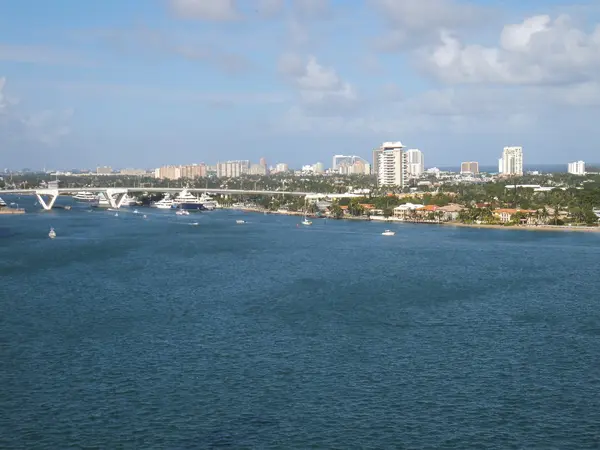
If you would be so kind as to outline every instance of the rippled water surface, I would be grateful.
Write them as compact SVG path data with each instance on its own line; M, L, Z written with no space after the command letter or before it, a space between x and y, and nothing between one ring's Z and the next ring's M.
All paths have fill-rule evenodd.
M387 225L316 220L312 227L297 227L297 218L220 211L187 217L146 209L147 219L123 210L119 213L75 209L0 218L0 448L47 449L86 448L342 448L446 448L599 449L600 443L600 234L485 230L419 225ZM397 230L395 237L380 236L385 227ZM59 235L54 241L46 236L51 225ZM241 216L249 222L241 226L234 221Z

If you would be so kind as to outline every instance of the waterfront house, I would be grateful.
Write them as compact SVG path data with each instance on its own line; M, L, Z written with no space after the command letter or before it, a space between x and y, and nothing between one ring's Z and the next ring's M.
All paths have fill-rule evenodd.
M493 212L494 216L498 218L501 223L506 223L513 222L516 214L517 215L521 216L520 221L521 224L536 224L537 222L536 213L538 212L536 210L514 209L503 208L501 209L495 209Z
M407 203L398 206L394 208L393 213L394 217L400 220L404 220L416 217L418 209L422 208L426 205L418 204Z

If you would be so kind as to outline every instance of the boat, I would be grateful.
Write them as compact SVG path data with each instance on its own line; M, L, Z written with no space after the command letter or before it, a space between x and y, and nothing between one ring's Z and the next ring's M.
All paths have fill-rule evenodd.
M135 214L139 214L139 212L136 208L133 212Z
M138 200L133 197L131 197L127 194L125 194L120 205L126 207L137 206L138 202L136 201Z
M54 229L52 228L51 228L48 235L50 239L52 239L56 238L56 233Z
M117 214L116 212L114 216L117 217L119 216L118 211Z
M302 223L302 225L308 226L312 225L312 221L308 220L306 213L305 212L304 219L301 223Z
M73 199L78 202L89 202L93 203L98 201L98 195L92 192L84 191L80 192L78 192L72 196Z
M7 205L5 201L1 198L0 199L0 207L6 207Z
M244 224L247 222L244 220L236 220L236 224Z
M189 215L189 211L185 210L178 210L176 213L176 215L182 216L186 216Z
M241 209L245 208L245 204L243 203L241 203L237 202L239 203L234 203L232 206L233 209Z
M143 219L147 219L147 215L143 215Z
M157 202L152 203L151 206L160 209L171 209L175 207L175 204L173 200L169 194L166 194L164 198Z
M203 193L200 197L200 201L207 210L211 211L216 209L220 207L219 203L207 194Z
M197 222L193 222L189 225L193 226L197 226L200 224Z
M206 210L206 209L201 200L186 189L182 190L174 200L174 203L178 209L185 210L192 210L197 211Z
M384 236L394 236L395 234L395 232L390 230L386 230L382 233L380 233Z

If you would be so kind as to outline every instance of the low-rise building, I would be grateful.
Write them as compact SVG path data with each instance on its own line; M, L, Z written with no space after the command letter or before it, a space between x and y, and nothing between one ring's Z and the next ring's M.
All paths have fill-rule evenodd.
M500 208L493 211L494 216L498 218L501 223L507 223L512 222L516 214L520 214L522 217L520 220L521 223L526 224L533 224L537 223L537 219L535 215L538 212L535 210L517 209L505 208Z

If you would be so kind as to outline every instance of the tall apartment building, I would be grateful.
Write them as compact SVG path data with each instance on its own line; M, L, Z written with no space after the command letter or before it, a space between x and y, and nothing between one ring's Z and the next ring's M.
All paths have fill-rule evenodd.
M373 172L377 177L378 186L392 186L405 187L408 181L408 162L404 147L400 141L395 142L384 142L381 146L373 151Z
M241 176L249 173L250 165L249 160L239 160L235 161L231 161L221 162L217 163L217 177L221 178L222 177L233 178Z
M585 175L585 162L583 161L575 161L577 162L572 162L568 164L568 173L576 175Z
M502 158L499 161L499 171L502 175L507 176L523 176L523 156L522 147L504 147Z
M207 175L206 164L192 164L190 165L180 165L178 166L172 165L160 167L155 170L155 178L162 179L175 180L183 178L189 178L191 179L199 177L204 177Z
M275 172L280 173L284 173L289 171L289 167L287 163L277 163L275 167Z
M262 176L267 175L267 166L259 163L260 164L252 164L250 165L249 174L252 175L260 175Z
M332 163L332 170L342 173L340 170L341 167L346 167L354 165L357 161L361 161L368 164L368 162L359 156L355 155L334 155Z
M422 152L418 149L410 149L406 151L407 162L408 164L408 176L416 178L420 176L424 173L424 157Z
M472 161L470 162L462 162L461 165L461 174L477 174L479 173L479 169L478 162L474 162Z

